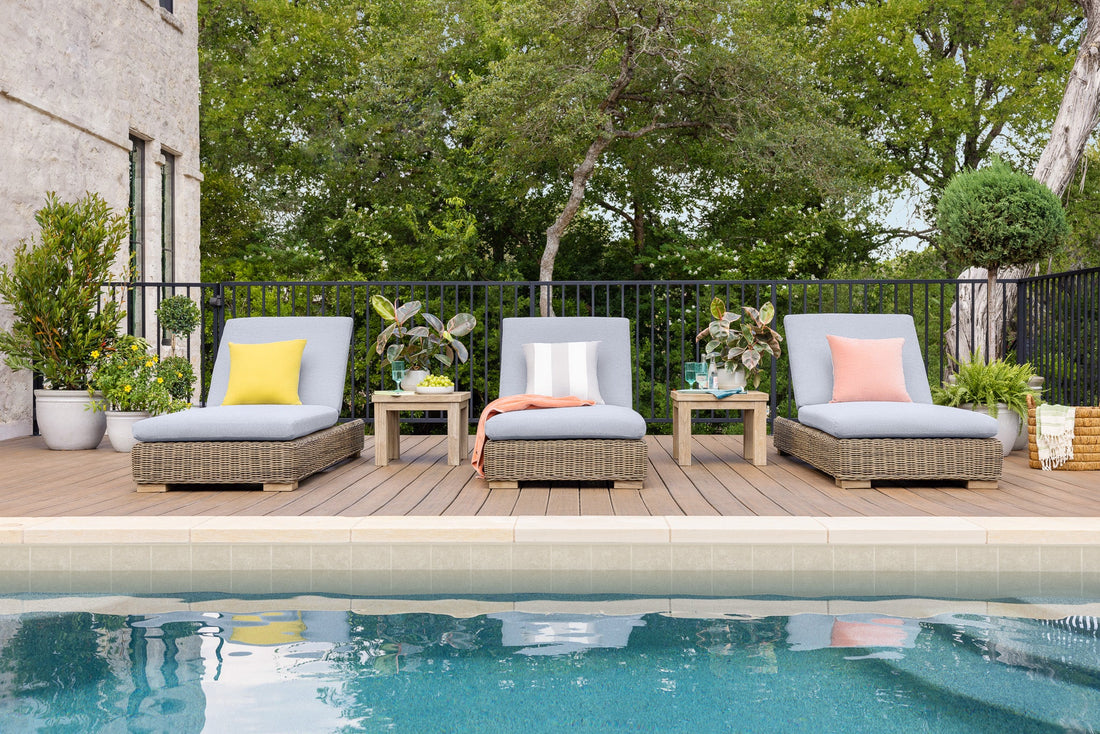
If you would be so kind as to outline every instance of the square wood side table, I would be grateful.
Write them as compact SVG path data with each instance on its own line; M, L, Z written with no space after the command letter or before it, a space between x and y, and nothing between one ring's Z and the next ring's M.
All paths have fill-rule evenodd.
M673 421L673 457L679 465L686 466L691 464L692 410L743 410L744 433L743 456L745 460L757 466L766 465L766 420L769 398L769 394L758 391L749 391L720 399L708 393L673 390L671 394Z
M375 465L386 466L390 460L400 459L400 430L399 413L403 411L447 411L447 436L448 464L457 466L468 457L469 411L471 392L465 391L437 394L421 394L413 392L396 393L375 391L371 396L375 417Z

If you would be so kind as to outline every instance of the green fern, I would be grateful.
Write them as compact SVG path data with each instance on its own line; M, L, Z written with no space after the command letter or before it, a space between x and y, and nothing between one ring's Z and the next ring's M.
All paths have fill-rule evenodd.
M1034 373L1034 368L1028 363L1017 365L1001 360L986 363L982 357L959 364L955 380L933 390L933 399L937 404L956 407L966 404L984 405L995 418L998 413L998 404L1003 404L1026 421L1027 417L1027 397L1037 392L1027 384Z

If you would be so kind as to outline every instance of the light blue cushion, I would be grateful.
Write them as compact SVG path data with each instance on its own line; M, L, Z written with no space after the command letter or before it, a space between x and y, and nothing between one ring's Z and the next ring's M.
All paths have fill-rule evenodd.
M932 399L925 365L923 361L912 316L905 314L848 314L827 313L787 315L783 321L794 396L797 407L827 403L832 399L833 387L832 356L826 335L833 335L862 339L904 338L902 357L906 389L913 402L931 404Z
M191 409L175 413L162 415L139 421L133 425L134 438L146 442L193 441L283 441L295 439L335 425L339 418L339 410L325 405L234 405Z
M228 343L265 343L298 339L306 339L299 381L299 396L303 404L341 409L353 323L351 317L245 317L226 320L212 373L211 382L206 405L220 407L225 397L230 368Z
M986 415L967 410L924 403L876 402L848 402L802 406L798 411L798 422L822 431L837 438L990 438L997 434L997 420Z
M491 440L608 439L642 439L646 432L646 421L634 410L615 405L593 405L589 406L525 410L503 413L490 418L485 425L486 437Z
M546 343L588 341L598 341L597 354L597 371L600 394L607 404L633 408L630 324L629 319L616 317L516 317L503 319L501 340L502 344L499 392L500 397L526 393L527 371L523 347L524 343Z

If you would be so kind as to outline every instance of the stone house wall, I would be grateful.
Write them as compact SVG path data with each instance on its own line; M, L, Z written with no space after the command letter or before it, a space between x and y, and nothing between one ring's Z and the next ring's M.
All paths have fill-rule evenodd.
M33 216L51 190L64 200L75 200L89 191L100 193L117 213L125 213L129 205L131 136L144 140L144 216L139 219L144 241L145 281L161 282L161 174L166 152L175 156L174 205L175 281L199 280L199 106L197 0L85 0L79 3L60 3L55 0L3 0L0 4L0 264L10 264L16 244L38 231ZM0 364L0 439L31 433L32 377L27 371L15 372ZM11 310L0 305L0 329L11 325Z

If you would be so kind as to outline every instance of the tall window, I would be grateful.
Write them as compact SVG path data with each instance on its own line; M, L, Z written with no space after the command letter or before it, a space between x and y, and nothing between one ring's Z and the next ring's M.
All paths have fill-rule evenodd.
M169 13L173 13L173 0L159 0L159 6L169 12Z
M175 268L175 247L174 230L175 196L174 186L176 162L176 156L168 153L164 153L165 162L162 171L161 226L161 254L162 282L172 282L176 281Z
M139 283L145 280L144 242L145 196L145 141L131 135L130 170L129 174L130 184L129 209L130 235L130 263L133 269L134 280ZM144 305L143 293L137 288L130 290L128 301L128 318L130 334L143 335L144 331L143 309Z

